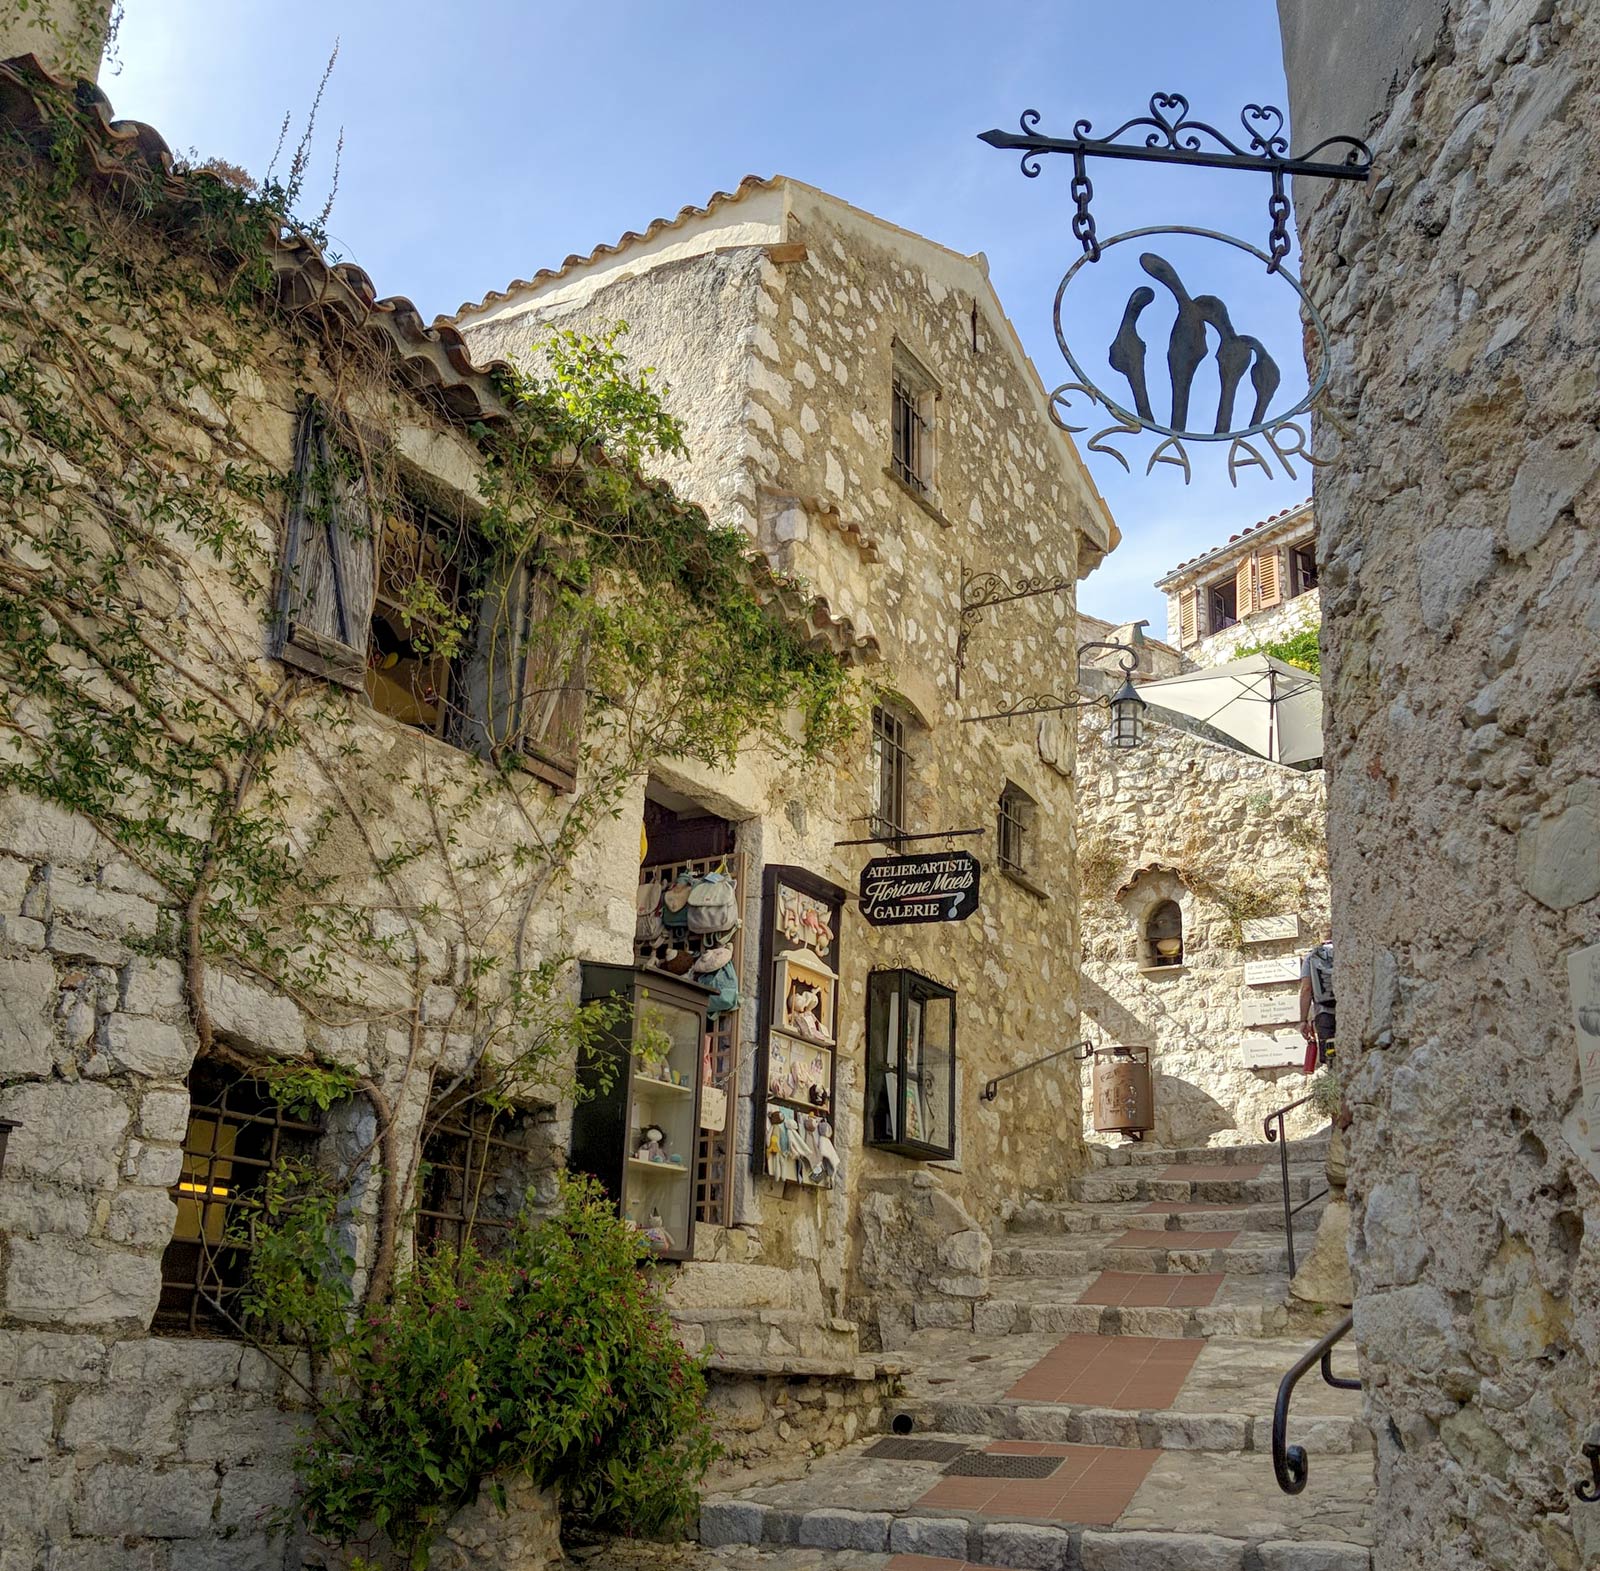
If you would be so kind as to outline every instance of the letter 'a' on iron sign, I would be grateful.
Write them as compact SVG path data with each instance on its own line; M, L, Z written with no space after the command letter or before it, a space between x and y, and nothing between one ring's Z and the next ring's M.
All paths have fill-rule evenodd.
M860 872L859 910L868 924L876 927L964 921L979 908L980 863L970 852L945 852L871 859Z

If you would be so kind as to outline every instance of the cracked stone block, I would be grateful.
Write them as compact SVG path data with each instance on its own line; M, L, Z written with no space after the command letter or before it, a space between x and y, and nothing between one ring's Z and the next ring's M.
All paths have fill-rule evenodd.
M192 1538L209 1533L218 1489L215 1467L183 1464L158 1470L147 1465L106 1463L81 1473L72 1514L73 1529L79 1534L112 1536L131 1535L171 1538Z
M1068 1571L1073 1566L1071 1534L1058 1529L1023 1523L989 1523L984 1525L982 1535L982 1555L989 1564L1016 1568L1020 1571Z
M47 1076L51 1071L54 1034L52 1014L58 996L55 969L46 959L0 959L0 1077Z
M733 1500L703 1502L700 1515L700 1542L709 1549L733 1545L752 1545L761 1543L767 1508L757 1502Z
M1364 1546L1344 1543L1283 1541L1263 1543L1256 1547L1262 1571L1370 1571L1372 1561L1371 1552Z
M49 1237L37 1240L13 1238L5 1288L5 1308L16 1319L52 1322L59 1325L92 1325L128 1321L149 1322L159 1295L160 1272L159 1257L135 1254L103 1244Z
M1082 1571L1241 1571L1244 1561L1245 1544L1211 1535L1147 1532L1100 1532L1085 1530L1080 1549Z
M132 1073L158 1079L181 1080L186 1077L193 1062L194 1050L178 1027L145 1017L118 1013L107 1016L101 1028L100 1045L121 1068Z
M835 1509L818 1509L805 1512L800 1521L797 1542L804 1547L835 1549L854 1549L880 1553L887 1548L891 1518L887 1513L866 1513Z
M893 1520L890 1528L889 1547L891 1552L947 1558L958 1561L965 1561L967 1546L967 1524L964 1518L925 1518L901 1517Z

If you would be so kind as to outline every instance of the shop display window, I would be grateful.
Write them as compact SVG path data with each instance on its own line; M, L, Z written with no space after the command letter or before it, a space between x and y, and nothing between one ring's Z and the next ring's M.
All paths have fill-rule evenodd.
M868 979L866 1103L865 1116L866 1144L925 1160L952 1159L955 1153L956 1052L954 991L909 969L872 972Z

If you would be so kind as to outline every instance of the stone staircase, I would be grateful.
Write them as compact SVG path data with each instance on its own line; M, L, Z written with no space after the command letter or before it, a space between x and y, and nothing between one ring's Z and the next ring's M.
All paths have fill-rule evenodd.
M903 1398L889 1407L895 1435L862 1440L833 1455L724 1479L702 1506L700 1564L945 1571L1370 1571L1368 1518L1373 1472L1370 1437L1359 1419L1359 1394L1331 1389L1312 1374L1299 1385L1291 1413L1290 1438L1310 1452L1310 1485L1293 1498L1277 1490L1269 1457L1273 1399L1283 1371L1343 1313L1288 1303L1277 1147L1164 1151L1136 1146L1104 1153L1104 1163L1076 1181L1067 1200L1021 1206L996 1240L989 1294L966 1324L938 1326L938 1305L886 1355L906 1367ZM1324 1142L1312 1140L1291 1147L1290 1194L1298 1201L1323 1187ZM1306 1249L1320 1208L1315 1202L1295 1218Z

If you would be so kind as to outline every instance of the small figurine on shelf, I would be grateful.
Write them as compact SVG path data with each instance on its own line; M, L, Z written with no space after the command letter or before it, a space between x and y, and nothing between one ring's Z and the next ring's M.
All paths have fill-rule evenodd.
M813 1082L808 1088L808 1097L811 1104L815 1107L825 1110L829 1105L830 1094L827 1088Z
M832 1126L827 1117L818 1119L815 1135L816 1166L814 1170L814 1181L825 1187L831 1187L839 1165L839 1155L832 1138Z
M673 1239L666 1229L658 1207L653 1206L647 1224L643 1231L644 1238L656 1249L662 1251L670 1251L673 1247Z
M820 1018L822 994L817 984L796 977L791 983L786 1006L786 1023L789 1030L801 1037L814 1042L831 1042L830 1038Z
M766 1171L769 1176L781 1178L785 1176L781 1169L781 1140L780 1136L781 1114L779 1110L768 1106L768 1132L766 1152Z
M657 1125L648 1125L643 1128L640 1136L641 1142L636 1153L636 1159L643 1162L664 1163L667 1159L664 1146L665 1132Z

